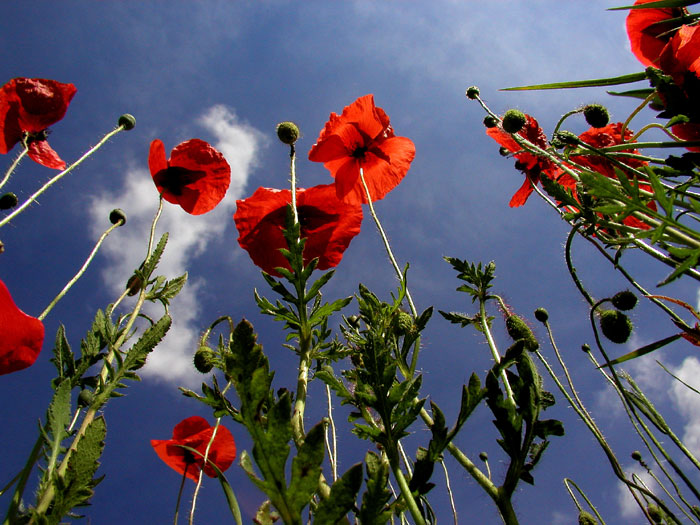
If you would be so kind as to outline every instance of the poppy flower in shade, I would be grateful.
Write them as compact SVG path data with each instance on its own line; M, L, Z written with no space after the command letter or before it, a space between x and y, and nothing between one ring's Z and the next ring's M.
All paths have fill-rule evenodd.
M297 209L300 225L300 236L306 239L303 255L305 265L314 258L319 259L317 268L323 270L337 266L341 260L344 252L353 238L360 232L362 217L362 205L343 202L337 198L334 184L317 186L306 189L297 188ZM280 253L279 249L288 247L282 232L285 226L286 210L291 201L291 191L266 188L261 187L249 198L237 201L237 209L234 215L235 223L239 233L238 244L248 252L253 262L265 272L279 277L276 267L291 269L288 260Z
M516 162L516 168L525 174L525 181L508 203L510 207L518 207L524 204L534 190L534 186L540 182L541 176L545 176L557 181L563 186L570 188L575 187L575 181L571 176L564 173L550 160L522 150L522 148L509 133L498 127L487 128L486 133L508 151L515 154ZM546 135L539 125L536 119L526 114L526 123L517 134L542 149L547 149L548 145Z
M688 141L696 141L700 140L700 123L688 122L686 123L680 123L672 126L672 132L680 139ZM696 146L685 146L689 151L700 152L700 147Z
M185 475L196 482L203 464L203 456L211 439L214 430L203 417L193 416L182 421L174 427L172 440L151 440L151 444L157 454L166 464L179 473ZM207 454L208 461L217 466L222 472L230 467L236 456L236 448L233 436L228 429L220 425L216 430L216 434ZM204 473L211 477L217 477L216 472L212 466L208 464L204 467ZM202 456L193 453L181 447L186 446L198 451Z
M623 141L622 130L623 124L619 122L617 123L611 123L601 128L592 128L579 135L579 139L583 142L595 148L604 148L623 144L624 141L628 141L633 137L633 132L626 127ZM571 155L571 160L594 171L598 171L610 178L616 178L615 169L615 165L604 157L595 155ZM646 161L632 158L620 157L619 161L632 168L638 168L649 163ZM629 150L624 150L622 153L639 154L638 150L631 147Z
M30 158L47 167L55 169L65 169L65 163L47 143L47 128L63 118L71 101L77 90L73 84L68 84L46 79L14 78L0 88L0 153L7 154L27 133L28 154Z
M673 36L680 25L677 19L687 13L687 9L676 7L666 8L653 8L631 9L626 20L626 27L631 46L631 50L641 63L647 66L659 67L659 57L664 47ZM636 0L634 5L645 4L656 0Z
M36 360L41 350L44 337L44 327L41 321L22 312L15 304L5 284L0 280L0 375L6 374L24 369L32 365Z
M317 162L322 162L335 179L336 196L351 204L368 203L360 178L361 169L373 202L381 199L389 192L398 185L406 174L415 155L415 146L409 138L395 136L389 118L381 108L375 106L373 96L369 94L360 98L345 108L340 116L331 112L329 119L309 153L309 160Z
M700 77L700 37L699 26L692 26L682 25L668 42L663 49L659 57L659 66L664 72L672 77L676 85L683 86L687 73L691 73L696 77Z
M161 140L155 138L150 145L149 158L149 168L156 187L165 200L174 204L179 204L187 213L198 215L211 211L223 199L230 184L230 167L223 155L206 142L199 139L191 139L180 144L172 150L170 159L166 159L165 149Z

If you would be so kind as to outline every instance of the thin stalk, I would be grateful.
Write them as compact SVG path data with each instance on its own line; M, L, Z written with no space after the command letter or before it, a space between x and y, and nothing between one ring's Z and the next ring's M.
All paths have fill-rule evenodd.
M568 478L564 478L564 483L568 491L575 503L578 509L582 510L568 484L572 484L577 491L584 499L588 505L590 509L594 512L600 524L601 525L605 525L605 521L596 508L587 496L578 486L574 481Z
M124 220L120 218L117 223L113 224L102 234L84 263L72 279L71 279L38 317L40 321L44 319L60 300L68 291L82 276L85 272L107 236L116 228L124 224Z
M450 501L454 522L455 525L458 525L458 519L457 510L455 505L453 493L451 487L449 475L447 468L445 464L444 459L442 459L439 461L444 471L445 478L446 488Z
M15 159L5 174L3 178L0 182L0 189L5 185L23 157L28 153L28 146L25 144L23 149Z
M360 179L365 191L371 215L379 232L391 263L399 280L403 282L403 275L401 270L396 261L387 236L386 235L374 208L372 198L364 177L363 167L360 167ZM412 313L415 319L418 314L409 290L406 287L406 297Z
M332 474L334 483L337 479L337 440L336 429L332 413L332 399L330 387L325 384L328 410L328 419L331 436L330 443L328 438L328 434L326 431L326 444L328 451Z
M188 521L188 525L193 525L197 499L203 481L204 469L207 464L208 456L211 446L215 439L220 424L221 418L217 418L212 435L206 447L203 459L203 465L199 472L197 484L196 484L193 496ZM226 387L230 386L231 381Z
M652 91L633 111L624 122L620 131L620 134L623 141L624 139L625 131L628 126L633 118L641 111L653 100L656 95L656 91Z
M16 515L21 503L23 494L26 484L36 462L40 457L44 442L43 434L40 433L29 456L16 487L6 515L2 525L12 525L15 523Z
M21 205L0 221L0 227L2 227L23 211L48 189L66 175L81 164L86 159L94 153L112 137L124 129L124 125L121 125L116 128L107 134L94 146L90 149L72 164L52 178L33 194Z
M179 488L177 497L175 510L174 517L174 525L177 525L178 521L180 504L183 491L185 483L187 471L189 464L186 462L185 467Z
M491 332L487 319L488 319L485 304L485 300L480 299L480 310L479 321L481 329L485 336L495 364L499 364L501 360L499 351L493 338ZM501 378L509 400L515 406L514 394L508 380L505 370L501 370Z

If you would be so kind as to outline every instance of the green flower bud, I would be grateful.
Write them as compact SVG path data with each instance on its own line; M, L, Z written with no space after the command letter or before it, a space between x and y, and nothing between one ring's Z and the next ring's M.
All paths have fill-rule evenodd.
M129 290L127 294L129 296L133 296L137 294L141 290L142 282L141 278L135 274L130 277L131 278L127 281L126 288Z
M636 306L637 302L637 298L634 293L628 290L624 290L615 294L611 300L612 304L619 310L631 310Z
M492 128L497 126L498 124L498 119L492 116L489 115L485 117L483 122L486 128Z
M119 117L118 121L118 125L123 127L124 130L130 130L134 128L136 122L134 116L130 114L124 114Z
M544 323L548 321L548 313L546 309L541 307L535 310L534 314L536 319L541 322Z
M662 512L657 505L652 503L648 505L646 510L648 515L654 523L659 524L663 523L663 516Z
M398 335L406 335L412 330L414 325L412 316L405 312L399 311L394 319L394 329Z
M202 346L195 352L193 360L195 368L201 373L205 374L210 372L213 368L215 363L215 354L213 350L206 346Z
M600 315L600 324L603 334L611 341L618 344L622 344L628 340L633 330L633 326L629 317L625 314L617 310L605 310Z
M531 330L522 318L514 314L511 314L506 319L506 329L511 338L515 341L522 339L525 344L525 348L530 351L534 351L538 349L539 345Z
M609 114L607 109L602 104L590 104L584 107L583 112L586 122L594 128L601 128L606 126L609 121Z
M466 94L467 98L472 99L472 100L477 98L478 97L480 93L479 88L475 86L471 86L466 90Z
M487 453L482 451L482 452L479 453L479 458L482 462L486 462L488 459L488 455Z
M593 515L585 511L581 510L578 516L578 525L597 525L598 522Z
M87 389L82 389L78 396L77 403L79 407L86 407L91 405L94 399L94 394L91 390Z
M280 141L288 145L293 145L298 139L300 135L300 131L297 125L290 121L286 121L278 124L276 128L277 135Z
M591 347L587 344L583 344L581 348L582 351L588 353L592 352L591 351Z
M508 149L504 147L500 147L499 150L499 154L504 157L508 157L511 153Z
M633 451L631 455L631 458L634 460L638 462L642 460L642 456L640 452L638 451Z
M114 209L110 212L109 219L111 224L118 224L121 220L121 225L124 225L126 221L126 216L125 212L121 209Z
M526 123L527 119L524 113L518 110L513 109L506 111L502 119L502 126L505 131L509 133L516 133L521 130Z
M561 131L556 133L555 139L563 144L568 145L574 145L574 146L579 144L580 140L577 135L571 132L567 131Z
M15 207L18 203L18 199L15 193L9 192L0 197L0 210L8 210Z

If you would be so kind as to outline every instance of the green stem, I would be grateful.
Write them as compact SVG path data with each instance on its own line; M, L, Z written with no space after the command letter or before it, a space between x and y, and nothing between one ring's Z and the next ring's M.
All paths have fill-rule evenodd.
M501 360L499 351L493 338L488 323L488 319L485 304L485 300L480 298L480 308L479 321L481 329L485 336L495 364L499 364ZM501 378L509 400L515 407L514 395L506 374L505 370L501 370Z
M396 478L403 497L413 518L416 525L425 525L425 521L422 516L415 500L411 492L407 482L399 466L397 461L390 461L395 478Z
M60 300L68 291L82 276L85 272L107 236L116 228L124 224L124 220L119 218L119 221L108 228L101 236L86 260L82 266L72 279L71 279L38 317L40 321L44 319Z
M16 168L21 160L28 152L28 147L25 143L23 150L20 153L15 159L5 174L5 175L0 183L0 189L5 185Z
M21 503L23 494L26 484L36 462L39 458L43 447L44 439L41 433L35 443L19 479L7 512L3 525L13 525L16 521L17 517L16 515Z
M104 136L98 143L72 164L52 178L33 194L21 205L0 221L0 227L2 227L23 211L48 189L54 184L77 167L86 159L94 153L112 137L124 129L124 125L121 125L116 128Z
M174 525L177 525L178 521L180 504L183 491L185 483L187 471L190 463L186 463L183 473L177 496L174 517Z

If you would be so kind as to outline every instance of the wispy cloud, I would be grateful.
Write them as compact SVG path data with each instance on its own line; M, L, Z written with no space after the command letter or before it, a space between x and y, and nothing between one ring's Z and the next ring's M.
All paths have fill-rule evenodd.
M183 274L198 255L202 254L212 240L221 235L230 222L236 199L241 198L251 171L256 167L258 151L266 142L265 136L249 125L239 121L233 109L217 104L205 112L195 123L214 138L210 141L224 156L231 167L231 183L227 195L217 208L205 215L191 216L177 206L166 203L158 225L157 237L166 231L170 234L168 244L157 272L170 278ZM127 224L116 230L104 247L102 253L109 261L103 273L105 284L117 293L121 292L127 279L145 257L145 249L151 223L158 205L158 195L148 170L142 167L135 167L127 171L122 188L114 192L104 193L93 200L90 213L96 219L93 223L102 224L110 209L121 207L127 213ZM191 361L201 327L196 321L200 310L197 293L204 284L203 278L190 275L189 282L171 306L173 325L165 340L149 357L143 375L180 383L191 384L197 379ZM92 235L97 236L102 232L95 230ZM156 309L154 315L161 314Z
M691 450L697 450L700 445L700 398L697 393L678 381L673 381L670 390L670 394L676 405L677 410L683 415L687 422L684 427L683 443ZM683 360L680 366L672 370L677 377L689 385L700 390L700 361L694 357L688 357Z

